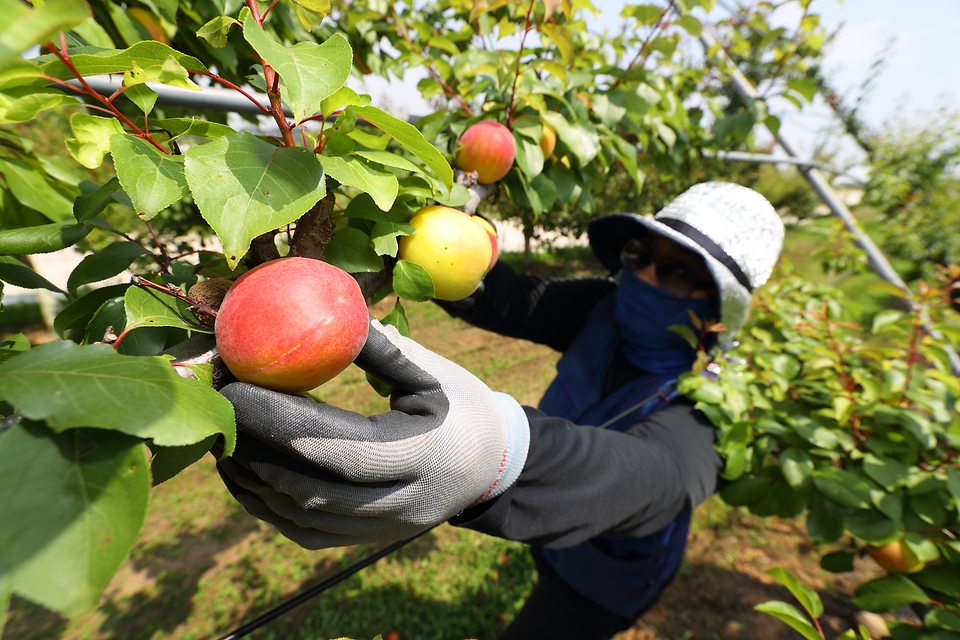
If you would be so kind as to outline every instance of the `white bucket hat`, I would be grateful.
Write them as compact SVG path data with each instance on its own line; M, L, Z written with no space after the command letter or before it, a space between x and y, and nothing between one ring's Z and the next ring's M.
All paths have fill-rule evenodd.
M778 258L783 243L784 229L782 221L770 203L756 191L733 183L705 182L694 186L681 194L651 219L628 213L616 213L596 218L589 223L588 232L591 246L601 263L612 272L621 270L620 252L626 242L649 231L660 234L701 255L713 276L720 294L720 320L727 328L717 336L721 348L729 348L748 317L752 292L767 281Z

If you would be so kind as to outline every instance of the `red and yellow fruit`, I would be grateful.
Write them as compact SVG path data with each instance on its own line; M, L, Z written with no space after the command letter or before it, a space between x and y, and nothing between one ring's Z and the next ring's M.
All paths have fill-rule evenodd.
M325 262L308 258L288 257L264 263L242 275L229 290L218 312L215 327L218 350L228 368L240 380L275 390L295 393L310 390L333 378L350 364L360 352L367 337L369 318L365 300L356 281L347 273Z
M458 140L459 145L456 155L456 167L464 171L476 171L478 175L478 183L487 184L498 181L508 173L514 162L516 149L512 133L507 127L495 121L485 120L476 123L467 128Z
M916 573L925 568L926 563L920 560L916 554L901 540L878 546L868 545L867 554L883 568L892 573L909 574Z
M409 222L417 232L399 239L399 258L417 264L428 272L434 283L434 298L442 300L460 300L472 294L477 288L490 265L493 249L487 230L462 211L442 206L428 206L419 210Z

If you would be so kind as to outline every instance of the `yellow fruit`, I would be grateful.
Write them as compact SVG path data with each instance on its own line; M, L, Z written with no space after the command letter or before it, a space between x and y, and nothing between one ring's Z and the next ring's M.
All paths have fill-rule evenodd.
M492 248L487 231L462 211L442 206L430 206L420 209L409 222L417 231L413 234L401 237L399 241L399 258L422 266L433 279L435 290L434 298L442 300L460 300L472 294L477 288L487 270L491 260Z
M545 158L550 158L555 150L557 139L556 133L552 128L545 124L544 123L540 142L540 146L543 152Z
M919 560L916 554L901 540L878 546L868 545L867 549L868 555L882 567L888 571L893 573L910 574L919 572L925 567L925 563Z

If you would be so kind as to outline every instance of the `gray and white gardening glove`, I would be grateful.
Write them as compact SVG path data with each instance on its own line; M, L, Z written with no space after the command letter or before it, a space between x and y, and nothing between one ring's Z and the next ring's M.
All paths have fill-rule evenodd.
M227 487L251 514L270 523L299 545L312 549L405 539L448 519L470 506L497 497L517 479L525 463L530 437L527 417L516 400L489 387L463 368L399 334L395 328L371 319L368 339L355 363L391 387L391 412L368 417L307 399L243 383L230 384L221 391L235 406L238 434L236 453L217 464Z

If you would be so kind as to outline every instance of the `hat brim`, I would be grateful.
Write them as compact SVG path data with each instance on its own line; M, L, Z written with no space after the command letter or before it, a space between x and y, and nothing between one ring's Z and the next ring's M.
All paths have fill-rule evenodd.
M630 213L615 213L592 219L588 225L588 236L591 247L601 264L613 274L622 269L620 253L627 241L649 232L657 233L692 251L703 258L717 286L720 297L720 316L728 329L717 336L720 346L725 349L732 346L735 335L746 320L751 300L751 293L741 284L730 270L690 238L654 219Z

